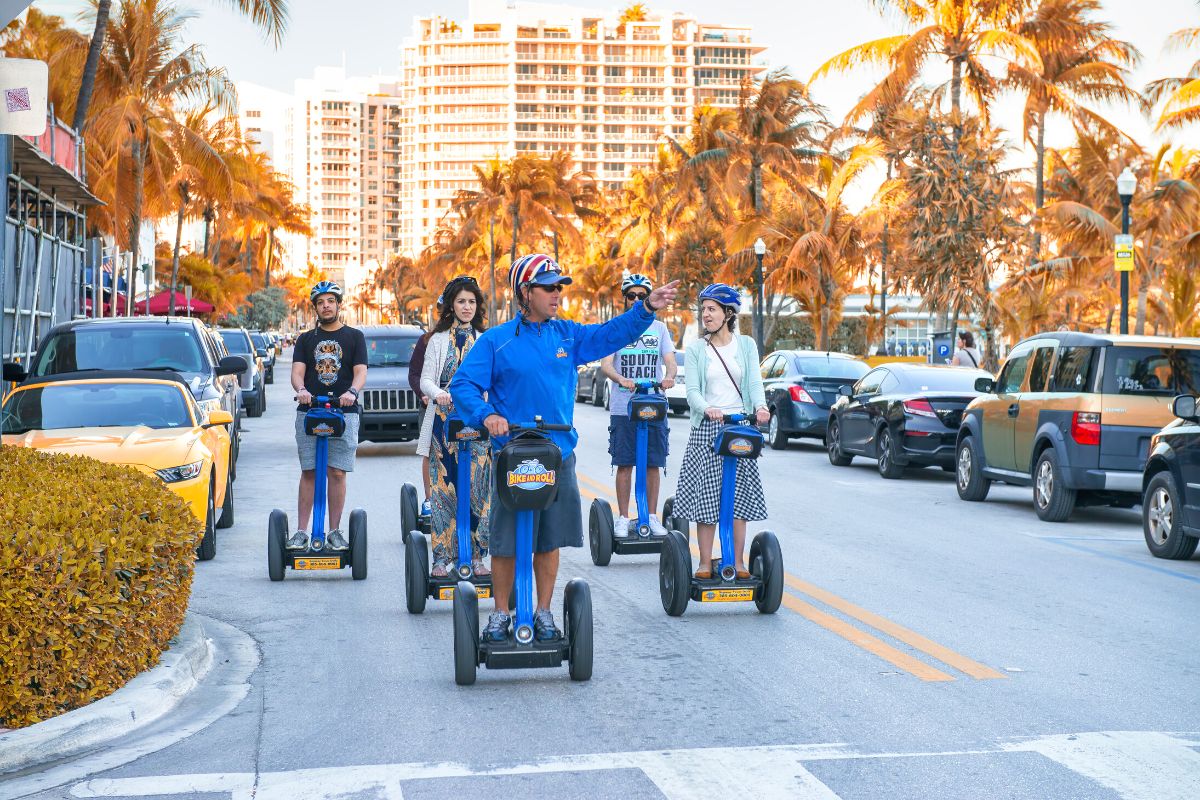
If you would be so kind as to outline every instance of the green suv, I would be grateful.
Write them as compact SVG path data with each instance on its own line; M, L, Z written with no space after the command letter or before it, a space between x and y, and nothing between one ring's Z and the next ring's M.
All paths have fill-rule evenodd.
M996 380L980 379L975 387L986 394L968 405L956 439L956 480L959 497L970 502L986 499L991 481L1032 487L1035 510L1042 521L1065 521L1077 505L1135 506L1141 502L1142 476L1152 437L1172 419L1171 400L1178 394L1195 394L1200 387L1200 339L1098 335L1064 332L1041 334L1025 340L1012 349Z

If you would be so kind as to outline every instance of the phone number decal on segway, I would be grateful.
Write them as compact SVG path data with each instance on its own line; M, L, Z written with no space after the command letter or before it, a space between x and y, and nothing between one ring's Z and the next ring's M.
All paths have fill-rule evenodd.
M452 600L454 595L455 587L442 587L439 590L438 600ZM492 596L490 588L476 586L477 599L488 599Z
M342 565L340 557L306 557L294 559L294 569L299 570L331 570L340 569Z
M701 595L701 602L736 602L749 601L754 599L754 588L732 588L728 589L705 590Z

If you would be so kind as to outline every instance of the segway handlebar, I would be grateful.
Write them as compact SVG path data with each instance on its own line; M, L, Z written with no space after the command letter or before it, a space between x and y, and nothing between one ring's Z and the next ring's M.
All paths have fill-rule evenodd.
M723 416L722 420L723 424L734 424L747 422L751 422L751 417L746 414L728 414Z
M328 396L313 396L313 405L319 406L334 407L333 405L335 398ZM298 394L292 398L294 401L299 402Z
M509 434L514 435L525 432L538 431L547 432L551 431L564 432L568 432L572 430L572 425L560 424L546 423L537 417L533 423L521 423L509 424Z
M635 393L647 393L653 390L663 390L662 382L654 381L640 380L635 382Z

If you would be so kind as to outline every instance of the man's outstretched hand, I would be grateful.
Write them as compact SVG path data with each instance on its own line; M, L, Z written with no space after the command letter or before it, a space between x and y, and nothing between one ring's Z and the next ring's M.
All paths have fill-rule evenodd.
M660 287L651 292L647 299L648 309L656 313L662 311L674 302L678 293L679 280L675 280Z

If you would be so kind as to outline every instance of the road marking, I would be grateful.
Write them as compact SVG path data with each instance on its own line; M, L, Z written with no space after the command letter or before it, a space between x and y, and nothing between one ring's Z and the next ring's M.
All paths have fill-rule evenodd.
M452 762L355 765L276 772L203 773L125 778L97 778L74 785L69 793L77 798L168 796L198 793L221 794L233 800L325 800L355 796L403 800L403 781L590 772L638 768L669 800L704 800L708 798L752 795L769 800L837 800L840 796L806 769L807 762L955 757L1001 757L1014 753L1038 753L1082 777L1099 783L1127 800L1190 800L1200 795L1200 755L1194 751L1196 734L1168 734L1152 732L1090 732L1014 741L962 750L895 752L861 752L841 743L692 749L586 754L549 757L507 766L483 766Z
M819 587L785 572L785 581L788 586L857 620L975 679L1004 679L1009 676L988 666L973 660L919 634ZM924 681L952 681L956 678L896 648L884 641L800 599L785 593L783 603L785 607L844 639ZM609 490L591 477L577 471L580 482L599 489L607 500L611 495ZM699 558L699 552L694 542L688 542L693 556ZM595 500L597 495L580 486L581 493Z

